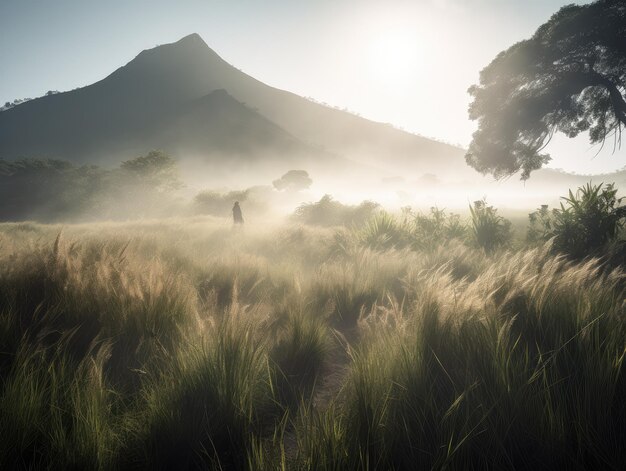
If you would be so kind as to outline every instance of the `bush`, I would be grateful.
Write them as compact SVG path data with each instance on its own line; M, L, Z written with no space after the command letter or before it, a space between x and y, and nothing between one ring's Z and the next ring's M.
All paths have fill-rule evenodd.
M194 199L194 204L198 213L208 215L225 217L229 216L235 201L243 202L248 199L249 192L247 189L242 191L231 191L227 193L221 193L214 191L205 191L196 195Z
M307 171L301 170L290 170L279 179L273 181L272 183L275 188L280 191L283 190L288 190L297 191L309 188L313 182Z
M567 254L574 258L580 258L597 253L618 237L620 230L626 222L626 207L621 205L623 198L617 198L617 190L613 184L605 184L593 185L589 183L577 189L575 195L570 189L568 197L564 197L559 209L555 208L550 212L547 205L543 205L536 211L529 214L530 225L527 239L531 242L543 241L554 238L553 247L556 251Z
M497 209L492 206L487 206L486 200L479 200L474 202L474 206L470 206L471 220L472 221L471 232L473 242L487 251L492 251L509 243L512 237L510 222L497 214Z
M396 248L400 249L406 247L410 242L411 237L409 224L405 223L398 223L393 216L385 212L380 212L369 219L362 229L358 233L358 239L361 245L376 250L386 250Z
M448 241L456 238L460 239L465 237L467 229L465 225L461 220L459 214L446 214L444 209L441 210L436 207L430 207L430 214L424 214L418 213L414 219L414 240L413 244L415 248L427 249L431 249Z
M356 226L362 225L371 218L379 206L376 202L364 201L357 206L353 206L345 205L337 201L333 200L331 196L327 194L322 197L318 202L301 204L296 210L292 218L296 221L311 225L326 226L336 226L340 225L349 226L353 225Z
M372 216L359 228L346 232L337 231L335 235L336 245L336 252L347 252L350 246L363 247L378 251L410 248L414 250L424 252L445 244L454 239L462 239L466 234L467 230L459 215L455 214L447 215L444 210L440 210L435 207L431 208L430 214L413 213L410 207L406 207L402 209L403 216L401 220L384 211L380 211Z

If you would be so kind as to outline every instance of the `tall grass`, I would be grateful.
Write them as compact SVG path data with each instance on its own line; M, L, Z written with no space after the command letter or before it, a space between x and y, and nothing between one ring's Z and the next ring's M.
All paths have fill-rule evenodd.
M291 225L236 234L211 219L69 226L59 236L59 228L32 224L0 226L0 468L126 469L620 469L626 459L623 444L626 440L626 380L623 369L626 346L626 277L621 269L611 269L598 259L571 261L552 253L548 244L516 251L495 246L486 251L464 243L452 217L450 235L439 244L388 243L390 237L414 237L419 232L445 231L447 220L441 213L401 222L381 212L370 225L339 231Z
M110 356L107 362L108 373L126 385L137 384L137 371L143 368L148 360L173 350L185 330L196 329L195 292L184 275L166 270L160 261L155 260L145 263L133 259L133 254L128 251L129 244L81 244L67 241L60 232L50 246L44 246L3 257L0 272L0 300L12 313L17 322L12 324L13 335L35 345L54 345L64 338L66 353L79 360L85 357L95 342L112 339Z
M242 318L246 312L234 311L215 328L214 334L198 345L192 345L163 373L153 378L146 391L145 408L136 424L135 437L125 451L128 466L134 464L146 469L188 469L230 467L241 468L246 455L242 452L251 447L265 420L269 419L275 406L271 392L271 378L262 338L255 334L256 323Z
M10 370L3 374L0 414L3 423L0 429L0 463L4 469L21 468L42 468L109 469L113 464L119 437L117 433L118 424L112 411L119 399L105 386L103 367L110 352L108 346L104 344L95 349L88 357L79 362L71 361L63 351L64 345L54 351L22 347L18 352Z
M419 295L409 309L393 316L370 316L364 325L365 337L356 352L338 418L321 416L301 438L303 454L301 464L306 469L576 469L619 469L624 459L624 449L618 445L625 437L623 397L626 383L622 368L626 349L626 328L624 302L624 274L618 270L601 276L597 261L578 266L536 251L495 259L491 269L472 282L458 283L444 271L425 273L414 281ZM457 291L453 301L449 291Z

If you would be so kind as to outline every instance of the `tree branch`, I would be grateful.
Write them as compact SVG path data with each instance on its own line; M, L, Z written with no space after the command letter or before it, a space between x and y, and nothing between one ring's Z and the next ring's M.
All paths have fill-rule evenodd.
M592 80L594 84L605 87L609 93L614 112L616 117L620 122L622 124L626 125L626 102L623 97L616 84L606 77L592 70L591 74Z

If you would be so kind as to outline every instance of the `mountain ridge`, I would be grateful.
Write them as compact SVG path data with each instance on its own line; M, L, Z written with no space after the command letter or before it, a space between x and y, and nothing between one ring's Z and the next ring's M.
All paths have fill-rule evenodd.
M353 160L356 166L376 168L386 175L411 174L417 177L426 174L453 175L462 180L487 180L466 165L462 148L414 134L303 98L293 93L267 85L226 62L195 32L174 42L143 50L137 56L102 79L82 88L37 98L0 112L0 158L41 157L63 159L79 163L115 164L156 147L175 154L182 161L190 159L188 149L192 148L195 160L204 152L206 160L215 167L222 163L270 160L274 162L281 160L288 165L342 162L345 170ZM219 89L247 110L231 101L229 109L238 122L248 124L229 134L224 126L212 118L211 101L204 98ZM262 127L268 132L267 140L277 143L271 153L258 131ZM218 142L218 133L231 141ZM196 117L196 121L183 113L185 109ZM239 151L219 155L226 148ZM184 121L189 130L182 130ZM199 109L203 102L206 110Z
M180 104L206 95L215 89L225 89L237 100L254 109L307 146L325 150L340 157L357 159L363 163L380 165L385 159L415 159L416 163L445 155L461 159L461 150L420 137L313 102L292 93L266 85L229 64L210 48L198 34L192 33L175 42L143 50L133 59L102 79L83 88L35 99L0 113L0 156L6 158L31 157L51 157L83 162L119 161L129 152L138 152L141 147L141 137L156 125L156 115L169 112ZM433 167L426 162L424 170Z

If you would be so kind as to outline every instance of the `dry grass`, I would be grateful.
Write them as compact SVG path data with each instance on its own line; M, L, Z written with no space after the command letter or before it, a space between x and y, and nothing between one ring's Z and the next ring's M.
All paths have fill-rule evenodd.
M3 469L34 467L108 469L146 468L181 469L548 469L619 468L626 458L622 445L626 439L626 381L622 368L626 350L625 275L591 260L575 263L550 254L548 247L487 253L455 241L426 249L370 244L361 232L300 226L248 227L237 233L218 219L196 218L51 227L29 223L0 225L0 462Z

